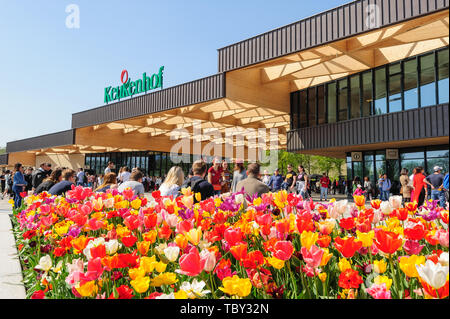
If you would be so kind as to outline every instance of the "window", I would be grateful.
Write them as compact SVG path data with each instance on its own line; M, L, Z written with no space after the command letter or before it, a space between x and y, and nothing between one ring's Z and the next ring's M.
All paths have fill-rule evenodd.
M401 67L400 62L389 65L389 112L395 112L402 111L402 105L401 82Z
M353 179L352 168L352 159L348 152L346 158L347 174L347 178L348 180L352 180Z
M306 96L307 92L308 91L304 90L300 92L299 108L300 124L299 128L303 128L308 126L307 109L307 98Z
M325 87L322 85L317 88L318 111L318 124L324 124L326 123L326 119L325 100L325 95L324 97L325 91Z
M373 100L372 93L372 73L371 71L367 71L362 74L362 115L363 117L370 116L371 114Z
M418 107L418 99L417 76L417 59L415 58L404 62L404 109L406 110L413 109Z
M386 67L382 67L375 70L375 114L382 114L387 113L386 92Z
M338 109L339 110L338 115L338 121L348 120L348 95L347 78L338 81L339 98L339 102Z
M360 86L359 79L360 79L359 75L355 75L355 76L350 77L350 118L352 119L361 117L360 98Z
M371 182L373 182L375 170L375 164L373 160L373 154L371 153L368 153L364 154L364 176L362 177L368 177Z
M299 94L298 92L294 92L291 96L291 129L295 129L299 127L299 123L298 119L299 115L299 106L298 102Z
M327 95L328 119L328 123L335 123L337 120L337 115L336 94L336 82L331 83L327 84Z
M311 126L315 126L316 124L316 95L315 88L309 88L308 91L308 125Z
M437 104L436 103L435 78L434 73L434 53L420 57L420 102L421 100L420 106L423 107Z
M448 48L437 53L438 59L438 94L439 104L445 103L449 103L449 52Z

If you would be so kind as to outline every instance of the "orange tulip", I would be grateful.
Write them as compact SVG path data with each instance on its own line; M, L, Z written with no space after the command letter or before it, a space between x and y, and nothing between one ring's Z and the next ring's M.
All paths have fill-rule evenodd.
M145 241L149 242L149 244L153 244L156 240L157 232L154 230L152 230L148 232L143 234L143 237Z
M353 195L354 201L356 206L361 207L365 206L365 196L363 195L355 195L354 197Z
M137 243L137 248L141 255L146 256L149 249L151 243L148 241L142 241Z
M179 248L183 250L187 247L188 243L188 241L184 235L182 234L178 234L175 238L175 242Z
M381 229L376 232L375 236L376 238L374 242L378 249L387 254L392 254L394 253L402 246L403 242L401 238L398 238L399 236L400 235L393 232L387 231L383 231L385 230Z
M371 201L371 206L375 209L379 209L381 204L381 200L377 199Z

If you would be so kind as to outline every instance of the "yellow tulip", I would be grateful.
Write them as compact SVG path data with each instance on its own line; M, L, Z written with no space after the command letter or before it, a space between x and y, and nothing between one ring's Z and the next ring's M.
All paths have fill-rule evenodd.
M201 239L202 235L202 232L200 227L199 227L196 229L194 228L187 232L185 236L192 245L197 245Z
M328 248L324 248L323 251L324 251L320 265L321 267L326 265L333 255L334 254L329 253L329 249Z
M379 285L383 283L387 284L386 285L386 289L389 290L392 284L392 279L386 276L377 276L374 281L374 283Z
M146 273L150 273L153 272L154 269L156 264L157 264L156 258L154 255L150 257L145 256L140 258L140 266L144 269Z
M252 285L249 278L245 278L241 279L236 275L233 276L224 278L222 282L223 286L224 287L219 287L220 290L230 295L236 295L240 297L245 297L249 295L251 291Z
M190 207L191 209L194 203L194 200L193 195L187 196L186 195L182 197L181 201L186 207L190 209Z
M136 210L137 210L141 207L141 203L142 203L140 199L138 198L137 198L131 202L131 207Z
M130 268L128 272L129 272L129 274L130 278L134 280L141 277L144 277L146 272L145 268L141 266L142 267L136 268Z
M274 194L274 201L275 205L282 209L283 208L284 208L287 202L287 192L286 190L282 190Z
M178 290L180 291L174 292L174 295L175 299L188 299L188 297L187 293L183 290Z
M275 257L269 257L268 259L267 257L267 262L273 267L276 269L281 269L285 266L285 262L284 261L279 259Z
M154 287L159 287L163 285L170 285L174 283L178 282L178 280L175 273L168 272L166 273L162 273L155 277L151 279L150 285Z
M311 247L311 246L315 244L318 239L319 234L318 233L318 232L303 231L300 237L301 243L302 246L309 250Z
M345 258L339 258L339 262L338 265L341 272L342 272L348 269L351 269L351 265L349 261Z
M135 279L130 281L131 286L133 287L136 292L140 293L144 293L148 290L150 281L150 278L147 276L143 277L139 277Z
M83 284L83 285L76 289L80 295L84 297L88 297L93 295L97 293L98 288L95 282L96 281L90 281Z
M411 278L416 278L419 276L416 267L416 265L425 264L426 260L425 256L410 255L412 256L407 256L401 257L400 262L399 261L400 268L406 275L407 276Z
M373 264L374 270L377 273L382 274L386 271L387 267L387 264L385 260L383 259L381 260L375 260Z
M322 272L322 274L321 272L318 276L319 278L322 282L325 282L327 277L327 274Z
M374 229L366 233L363 233L358 230L356 232L357 236L357 240L361 242L363 247L371 247L373 242L373 239L375 235Z

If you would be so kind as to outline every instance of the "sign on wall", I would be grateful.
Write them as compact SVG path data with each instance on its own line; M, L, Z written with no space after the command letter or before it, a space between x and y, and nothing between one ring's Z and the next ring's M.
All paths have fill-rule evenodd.
M386 159L389 160L395 160L399 158L399 154L398 149L386 149Z
M164 66L161 66L158 73L156 73L149 77L144 71L142 78L132 82L128 75L128 72L125 68L122 72L120 78L122 85L115 87L109 86L104 89L104 102L107 103L127 97L132 97L133 95L149 91L158 88L163 88L163 74Z
M362 152L351 152L352 163L353 162L361 162L362 160L362 156L363 158Z

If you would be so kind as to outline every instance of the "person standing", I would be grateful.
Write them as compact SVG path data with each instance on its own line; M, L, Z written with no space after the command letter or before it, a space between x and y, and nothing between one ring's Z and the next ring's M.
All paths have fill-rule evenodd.
M373 187L368 176L364 177L364 185L363 185L365 193L364 193L366 201L370 200L371 201L373 197Z
M85 173L83 169L84 168L78 168L78 172L76 177L77 181L77 183L76 181L77 186L85 186L84 181L85 177Z
M269 174L268 170L264 170L264 175L262 179L262 182L267 185L268 185L271 177Z
M404 168L401 171L400 181L401 187L401 194L403 198L404 203L412 201L411 200L411 193L410 180L408 174L408 169Z
M299 173L295 176L297 181L297 190L299 194L304 198L302 199L306 199L308 196L307 187L308 189L308 177L302 165L299 165L298 168Z
M114 163L111 161L109 161L107 165L107 166L104 171L104 175L105 175L112 172L112 170L114 167Z
M40 168L36 170L32 173L32 186L33 190L37 188L43 181L46 178L51 174L51 164L49 163L42 163L40 166Z
M323 197L326 202L327 200L328 190L330 182L330 180L326 173L323 173L323 174L320 180L321 189L320 190L320 198L321 202Z
M293 192L294 189L296 185L297 179L297 174L293 169L292 165L288 163L287 168L287 172L285 177L284 186L284 187L288 192L289 193Z
M2 195L2 199L5 197L3 196L9 195L9 197L11 197L13 181L12 180L12 175L10 170L6 170L5 173L5 187L4 191Z
M423 205L424 201L427 196L427 187L423 187L427 184L425 182L426 178L424 174L422 173L423 169L422 167L416 167L415 170L416 171L413 179L413 183L414 195L413 199L417 204L419 206Z
M444 190L445 200L447 203L449 200L449 173L447 173L444 178L443 185Z
M248 178L247 177L242 159L237 159L235 163L233 176L232 185L232 192L234 193L241 190L236 188L238 183L242 180L246 178Z
M120 183L124 183L128 181L131 175L131 174L130 170L128 166L124 166L126 167L123 167L122 171L119 175L119 179Z
M14 193L14 206L15 208L19 208L21 206L22 202L22 198L20 194L20 193L24 191L27 185L27 184L24 178L24 174L23 173L24 169L21 163L16 163L14 167L13 185L12 189Z
M221 161L216 156L213 161L213 166L210 167L208 171L208 177L207 179L209 183L213 185L215 195L220 195L221 189L222 170Z
M268 185L270 189L274 192L278 192L282 187L281 188L283 181L283 177L280 173L279 175L279 170L280 169L276 168L273 175L271 177Z
M222 185L221 192L222 194L229 193L231 189L231 173L228 168L228 162L226 162L225 159L222 163Z
M166 178L159 188L161 196L173 196L174 198L178 195L181 188L181 186L184 182L184 173L181 167L177 166L173 166L169 171Z
M251 197L253 197L256 193L258 197L262 195L261 194L270 192L269 187L264 183L260 181L260 164L256 163L252 163L248 165L247 172L247 178L241 181L237 185L237 189L244 189L245 194Z
M24 178L27 184L25 190L27 192L31 190L32 190L32 171L33 171L32 167L28 167L25 171L24 174Z
M193 176L186 181L181 188L186 188L190 187L193 194L200 193L201 196L200 201L208 198L214 196L214 188L209 182L205 180L205 176L207 172L207 168L206 163L202 160L196 160L192 166L192 170ZM197 203L198 201L196 196L194 196L194 203Z
M380 199L383 201L388 201L389 199L390 190L392 185L392 184L386 173L384 173L381 177L379 181L380 193L381 191Z
M434 200L438 200L441 207L445 207L445 198L443 184L444 180L444 176L441 172L442 168L438 166L433 167L434 173L427 176L424 182L431 187L431 199Z

